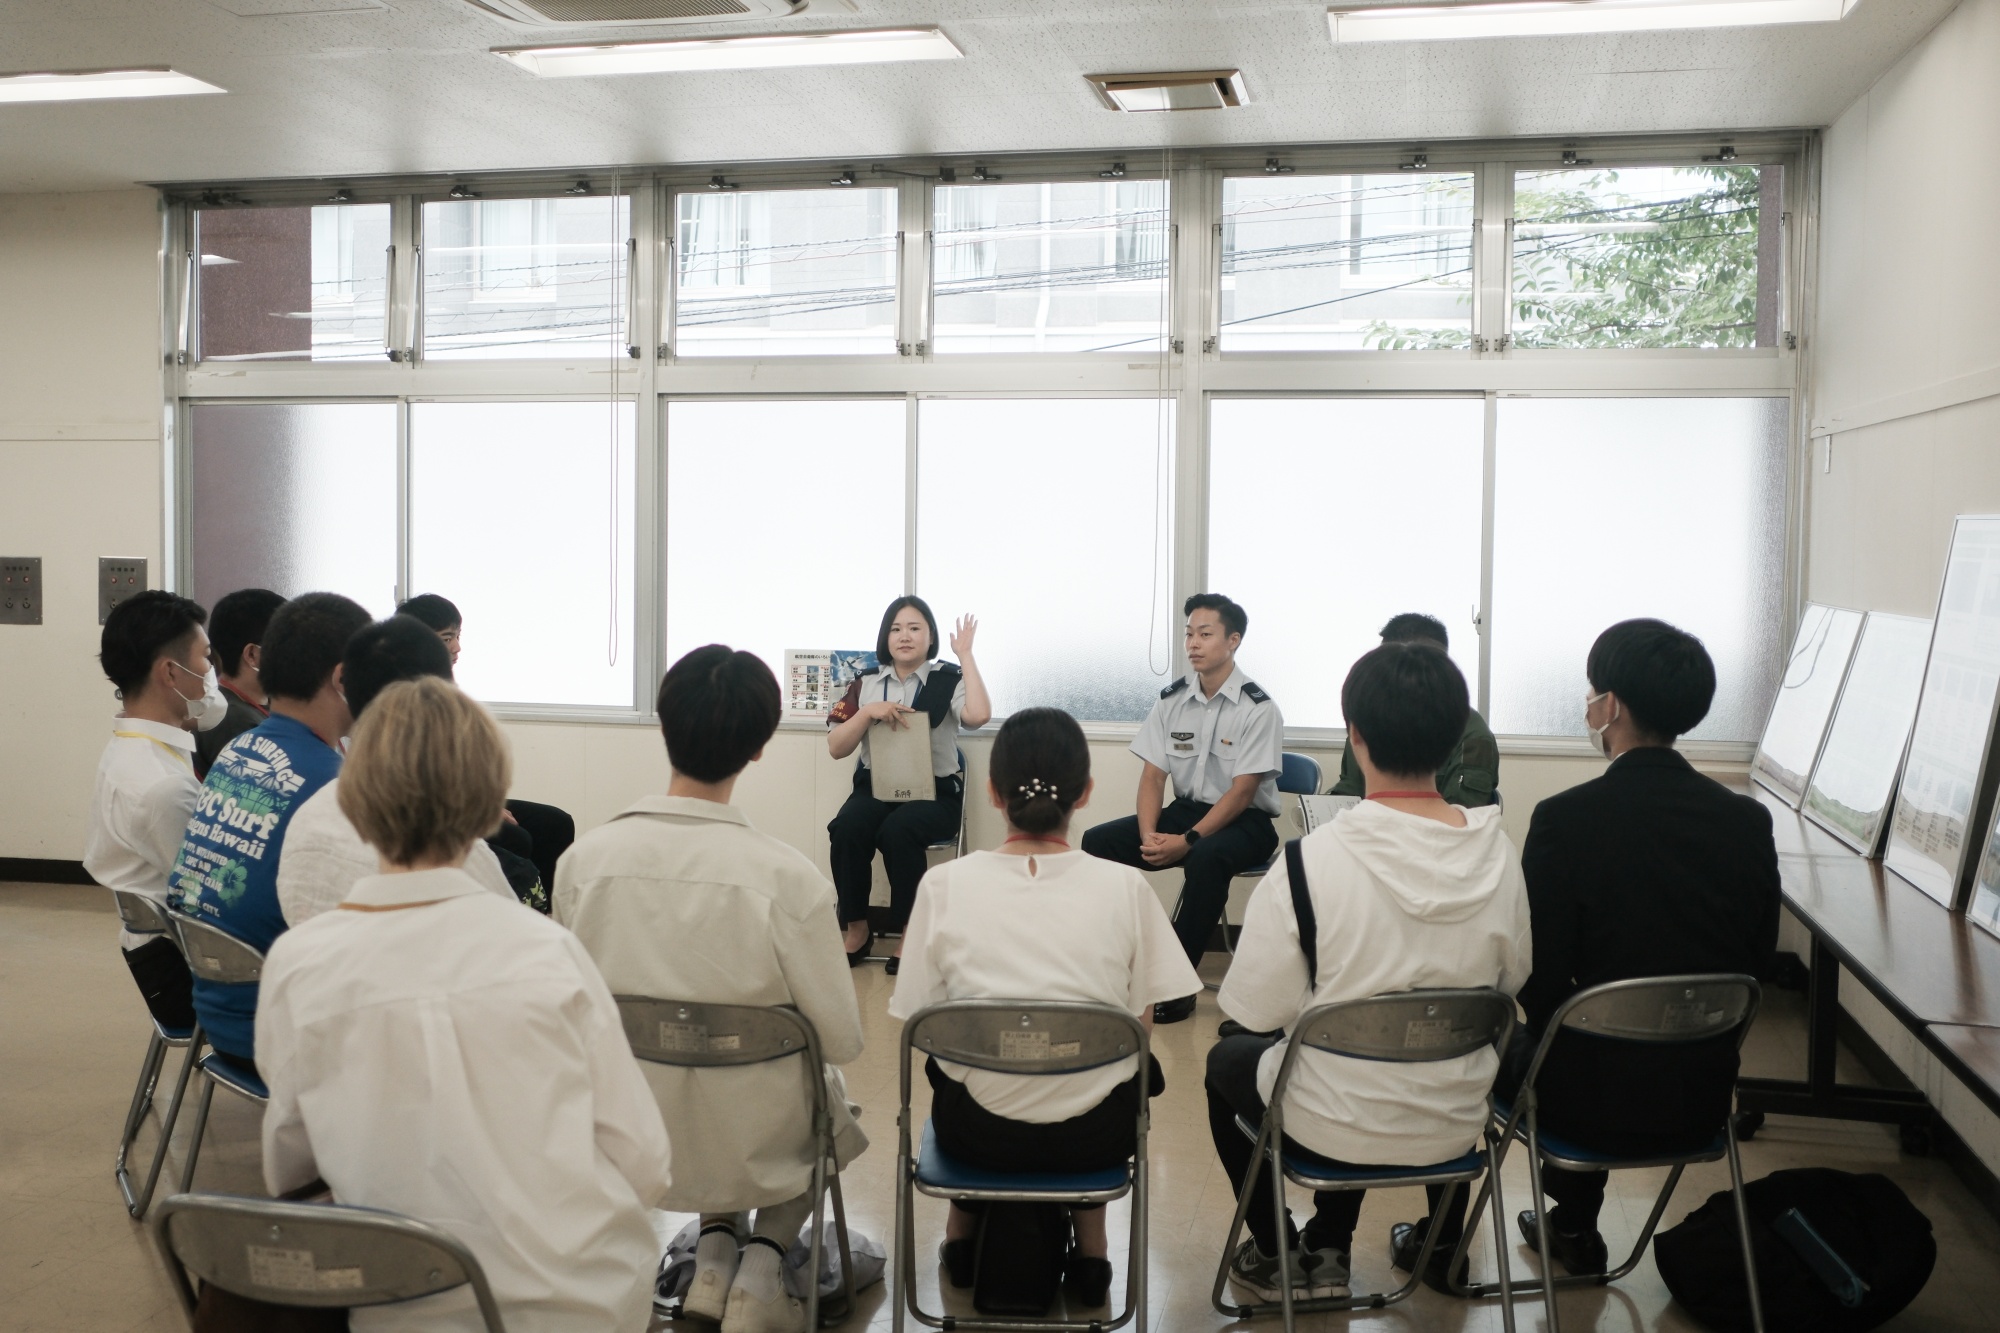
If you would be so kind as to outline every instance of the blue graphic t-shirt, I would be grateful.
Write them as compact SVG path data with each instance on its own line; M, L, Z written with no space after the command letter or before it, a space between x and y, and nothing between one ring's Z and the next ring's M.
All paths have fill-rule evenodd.
M229 743L211 766L169 880L170 901L177 911L223 930L264 952L287 928L276 894L276 872L290 815L338 773L342 756L301 722L275 714ZM209 982L196 975L192 1001L208 1041L221 1052L247 1060L254 1058L253 1037L258 991L256 983L231 985Z

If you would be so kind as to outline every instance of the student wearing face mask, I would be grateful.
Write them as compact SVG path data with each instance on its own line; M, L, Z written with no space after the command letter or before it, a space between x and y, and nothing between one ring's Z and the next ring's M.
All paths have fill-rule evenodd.
M888 934L901 935L927 867L927 847L956 836L962 820L963 778L957 751L960 728L977 729L991 719L991 705L972 652L977 619L962 615L949 642L959 665L937 661L939 637L936 619L924 599L907 595L892 602L881 619L876 646L878 668L856 679L829 715L829 752L837 760L859 751L852 793L828 827L831 868L850 966L858 966L866 958L872 937L868 912L874 856L879 849L892 890ZM895 727L928 727L937 799L891 803L874 798L870 768L869 731L880 721ZM900 941L885 970L893 975L900 968Z
M122 704L97 770L83 860L86 870L104 887L141 893L166 908L169 878L185 829L203 789L194 771L197 726L223 716L209 704L213 678L204 608L190 600L161 590L147 590L114 607L102 629L99 659ZM187 1028L194 1024L190 975L175 945L163 934L138 934L121 928L119 945L152 1014L168 1027Z
M273 615L263 643L262 678L271 700L271 716L224 748L204 781L169 881L173 909L234 936L264 951L286 928L275 885L291 816L339 772L342 740L353 721L342 688L342 654L350 638L371 621L366 609L334 593L307 593L288 602ZM253 1033L258 984L225 984L195 979L193 1005L211 1045L223 1055L254 1066Z
M1511 1042L1499 1089L1510 1095L1555 1009L1579 990L1620 979L1694 973L1765 974L1776 948L1781 886L1770 814L1761 803L1698 774L1673 745L1708 713L1716 682L1713 663L1698 638L1656 619L1616 623L1600 635L1588 654L1584 721L1594 747L1612 762L1603 775L1538 803L1522 854L1534 941L1533 973L1518 995L1529 1026ZM1688 1046L1661 1048L1564 1031L1537 1078L1541 1126L1586 1147L1625 1157L1678 1151L1710 1142L1729 1112L1738 1059L1733 1036ZM1605 1272L1608 1251L1597 1226L1606 1175L1544 1168L1553 1258L1574 1274ZM1534 1214L1519 1217L1530 1246L1536 1246Z
M270 713L260 674L262 639L271 617L286 599L269 589L253 588L230 592L217 601L208 624L211 650L226 711L213 728L202 731L196 739L196 774L203 778L222 749L238 735L260 724Z

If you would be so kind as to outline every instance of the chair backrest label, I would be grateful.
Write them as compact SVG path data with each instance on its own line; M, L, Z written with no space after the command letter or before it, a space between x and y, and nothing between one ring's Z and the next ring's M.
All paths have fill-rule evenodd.
M733 1033L711 1036L706 1025L663 1022L659 1025L658 1046L665 1051L693 1054L740 1051L742 1047L741 1035Z
M1688 1000L1680 1002L1669 1002L1663 1006L1660 1031L1668 1033L1679 1033L1700 1031L1715 1025L1723 1016L1721 1011L1710 1011L1702 1000Z
M1014 1031L1004 1030L999 1033L999 1056L1004 1060L1036 1061L1080 1056L1081 1041L1052 1043L1050 1033L1046 1031Z
M1403 1045L1405 1049L1431 1049L1455 1045L1461 1040L1460 1031L1449 1018L1410 1019L1406 1025Z
M246 1254L251 1281L254 1285L280 1291L358 1290L364 1286L363 1271L359 1266L319 1270L312 1251L270 1247L246 1246Z

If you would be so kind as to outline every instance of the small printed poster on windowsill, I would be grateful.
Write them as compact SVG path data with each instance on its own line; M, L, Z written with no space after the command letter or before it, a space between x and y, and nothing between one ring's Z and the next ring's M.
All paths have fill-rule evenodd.
M786 687L788 715L796 719L824 719L855 678L877 668L875 652L866 650L787 650L785 654Z

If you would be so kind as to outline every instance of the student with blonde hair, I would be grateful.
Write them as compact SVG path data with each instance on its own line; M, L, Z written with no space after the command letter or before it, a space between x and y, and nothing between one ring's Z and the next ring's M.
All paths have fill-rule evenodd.
M648 1326L658 1246L645 1213L670 1187L668 1142L659 1115L627 1044L613 999L589 957L570 933L484 888L462 868L469 847L498 824L512 769L506 743L491 715L445 680L425 676L385 687L355 728L338 795L340 809L378 854L380 873L358 881L341 904L278 937L267 958L256 1025L257 1054L270 1094L263 1130L265 1184L278 1194L323 1177L338 1202L394 1210L444 1227L469 1247L484 1268L508 1325L551 1333L641 1333ZM468 1287L430 1298L350 1313L355 1330L475 1331L484 1328Z

